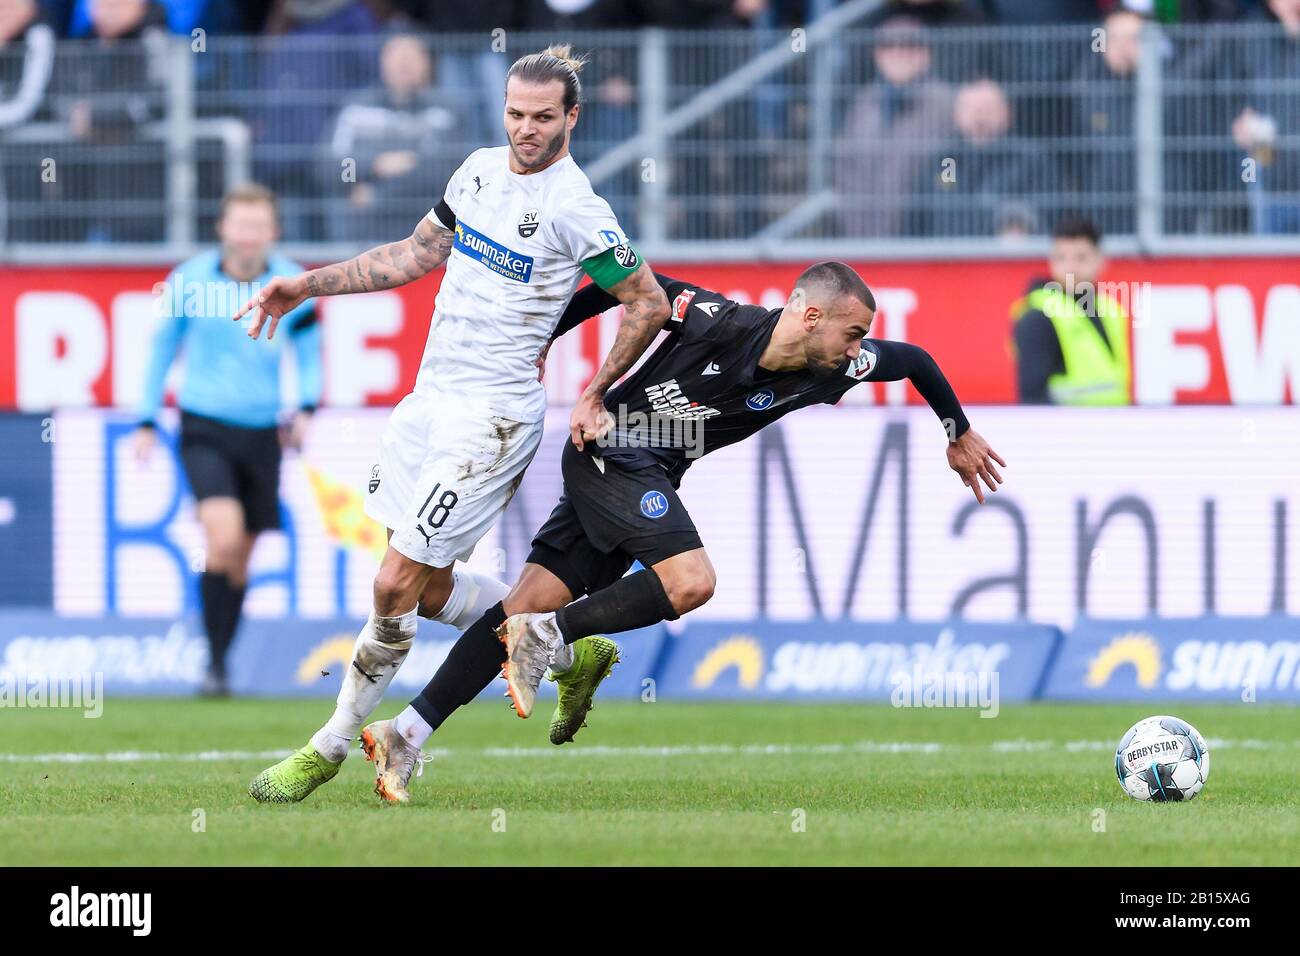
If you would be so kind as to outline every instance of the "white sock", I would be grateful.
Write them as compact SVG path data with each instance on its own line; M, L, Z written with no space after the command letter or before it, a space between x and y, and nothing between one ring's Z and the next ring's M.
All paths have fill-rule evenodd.
M485 611L504 599L509 592L509 587L501 581L463 569L455 569L453 573L453 585L452 590L444 605L431 619L451 626L463 631L477 621Z
M338 696L334 713L329 720L311 739L311 744L328 760L337 763L346 757L351 743L365 721L381 701L389 684L409 652L416 634L418 619L417 608L393 617L382 617L372 613L359 635Z
M421 715L413 707L408 705L394 720L394 726L398 733L415 747L421 747L432 734L434 730Z

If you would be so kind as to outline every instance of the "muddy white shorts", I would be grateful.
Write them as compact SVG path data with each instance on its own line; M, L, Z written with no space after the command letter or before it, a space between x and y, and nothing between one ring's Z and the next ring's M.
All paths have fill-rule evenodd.
M518 487L542 437L543 422L523 423L501 417L479 402L451 401L411 392L394 408L382 437L379 458L368 479L365 512L393 532L391 546L410 559L433 567L446 567L458 560L468 560L476 545L501 516Z

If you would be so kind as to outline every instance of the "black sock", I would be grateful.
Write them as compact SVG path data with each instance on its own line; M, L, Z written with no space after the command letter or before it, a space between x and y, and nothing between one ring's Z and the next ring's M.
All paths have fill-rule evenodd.
M242 617L242 609L247 586L236 587L228 583L227 598L227 611L222 649L222 668L224 673L226 659L232 646Z
M225 655L230 586L229 581L225 574L205 571L200 574L200 596L205 632L209 646L210 669L215 675L225 676Z
M468 703L501 672L501 666L507 657L495 630L507 619L503 605L499 602L490 608L462 634L428 684L411 702L412 706L435 731L458 707Z
M665 620L674 620L678 617L655 570L648 568L626 577L582 600L570 604L556 612L556 621L565 642L570 644L587 635L616 633L650 626Z
M217 572L203 572L200 576L200 591L204 623L210 654L210 668L216 676L224 677L226 673L226 660L241 618L246 586L235 588L227 575Z

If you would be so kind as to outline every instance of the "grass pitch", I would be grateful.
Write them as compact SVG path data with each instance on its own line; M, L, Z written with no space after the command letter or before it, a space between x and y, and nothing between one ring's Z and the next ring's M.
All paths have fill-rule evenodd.
M1300 856L1300 802L1295 773L1300 757L1300 709L1242 705L1028 705L1005 708L992 720L969 710L896 709L876 705L600 703L577 742L557 749L546 742L547 712L522 723L503 705L475 704L455 716L428 744L437 757L413 786L414 802L405 808L382 805L373 793L373 770L357 752L336 779L298 806L256 806L245 791L252 775L306 739L331 710L326 700L110 700L100 720L61 710L6 710L0 756L0 865L660 864L1193 865L1293 864ZM1113 774L1113 743L1136 719L1158 711L1189 719L1210 740L1211 774L1200 796L1186 804L1139 804L1124 795Z

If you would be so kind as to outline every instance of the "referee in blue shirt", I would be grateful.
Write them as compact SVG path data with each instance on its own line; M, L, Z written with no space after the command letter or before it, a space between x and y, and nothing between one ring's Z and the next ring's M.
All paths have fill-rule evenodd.
M200 575L201 606L210 652L209 671L200 692L206 696L227 696L226 658L238 626L247 582L249 558L259 532L280 528L278 492L282 445L300 449L309 418L319 402L322 388L320 330L312 299L290 312L281 323L289 334L267 342L250 340L243 325L230 321L239 307L274 277L299 275L303 266L271 252L279 233L275 194L259 185L236 187L224 197L217 225L220 248L189 259L170 274L158 308L163 317L155 336L134 443L137 458L143 461L152 453L156 437L155 417L163 399L165 378L179 351L182 365L178 401L180 412L180 453L206 540L205 570ZM298 376L299 407L285 433L280 432L282 350L292 347Z

